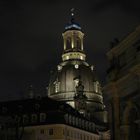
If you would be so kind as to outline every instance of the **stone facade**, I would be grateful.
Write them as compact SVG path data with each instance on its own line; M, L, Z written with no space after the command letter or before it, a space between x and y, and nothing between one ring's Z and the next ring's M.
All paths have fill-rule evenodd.
M90 65L85 61L86 56L83 49L83 38L84 34L82 33L81 28L78 24L74 22L74 19L72 15L71 22L65 28L65 32L63 33L64 45L64 51L62 55L62 62L58 65L56 70L51 77L48 89L48 97L40 97L36 98L32 89L32 85L29 89L28 98L21 100L12 101L4 102L0 103L0 115L3 117L10 117L13 121L14 125L10 125L10 124L7 120L7 124L3 132L4 132L5 136L3 140L57 140L110 140L110 135L108 130L107 115L103 101L102 93L100 84L96 77L94 73L94 66ZM7 133L9 129L15 130L14 135L9 138L9 133Z
M50 98L44 97L43 98L36 99L38 98L30 99L13 101L5 102L1 102L0 105L0 132L1 140L46 140L44 139L51 140L57 140L55 139L63 140L76 139L83 140L87 139L96 140L100 140L101 137L103 139L101 140L106 140L109 134L106 124L100 124L95 121L92 121L85 117L69 105L68 104L52 100Z
M103 89L104 90L105 102L107 106L108 112L110 114L109 118L111 131L112 131L112 139L115 140L138 140L140 136L140 128L139 130L140 124L140 102L139 104L140 96L140 26L135 29L135 30L125 37L122 41L118 42L115 46L113 46L107 54L107 55L110 65L109 69L107 71L107 80L106 84Z
M86 107L82 107L86 109L81 111L82 112L91 119L95 119L103 123L107 123L107 114L103 100L102 90L101 89L101 85L96 75L95 68L94 66L89 64L86 59L86 55L84 51L83 40L84 34L79 24L75 21L74 17L73 16L70 22L70 23L65 26L65 30L62 35L63 37L64 47L62 55L62 61L53 72L50 78L50 80L48 88L48 97L49 97L58 101L62 101L65 102L70 105L74 108L76 108L75 99L74 100L76 93L76 88L81 80L83 87L84 85L83 94L87 97L85 102ZM83 106L83 102L82 105Z

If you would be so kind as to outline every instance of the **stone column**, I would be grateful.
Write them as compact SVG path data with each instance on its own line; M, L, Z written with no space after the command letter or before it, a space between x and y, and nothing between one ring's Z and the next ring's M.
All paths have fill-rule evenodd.
M120 140L120 101L119 92L116 82L111 82L104 87L104 91L105 91L107 95L106 96L109 109L109 115L112 115L110 116L109 117L110 126L111 132L111 139L114 140Z
M115 83L113 83L111 84L112 98L113 112L114 112L112 121L115 121L113 122L114 124L114 140L120 140L120 105L119 96L118 89Z
M129 140L129 134L130 126L128 125L123 125L120 127L121 133L121 139L119 140Z

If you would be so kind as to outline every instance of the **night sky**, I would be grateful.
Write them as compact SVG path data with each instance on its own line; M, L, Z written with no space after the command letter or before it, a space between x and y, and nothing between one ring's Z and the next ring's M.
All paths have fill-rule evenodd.
M77 22L81 25L82 29L85 34L84 43L84 48L87 55L87 59L90 64L94 64L99 78L104 85L105 81L106 70L108 66L107 62L106 53L109 49L110 43L114 38L118 38L120 40L137 27L140 23L140 0L74 0L45 0L32 1L28 0L20 1L5 0L0 2L0 35L1 33L0 42L0 100L8 100L20 98L23 98L23 95L27 94L26 91L31 83L36 94L42 93L45 94L45 88L48 84L49 76L51 70L55 68L57 64L61 61L61 55L63 46L62 33L64 30L65 24L69 22L70 18L70 9L74 7L75 9L75 18Z

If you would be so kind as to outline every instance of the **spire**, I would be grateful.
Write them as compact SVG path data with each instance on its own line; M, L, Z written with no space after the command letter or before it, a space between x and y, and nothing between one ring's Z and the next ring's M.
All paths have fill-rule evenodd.
M71 23L74 23L74 8L73 8L69 11L71 11Z
M72 8L71 11L71 16L74 16L74 10L76 9Z
M74 12L74 8L73 7L70 11L71 15L70 13L71 18L70 16L70 21L67 25L66 23L65 30L65 31L70 30L74 30L72 29L77 30L81 30L81 28L79 24L75 22L74 14L75 16Z
M77 60L85 60L86 55L84 54L83 43L83 38L84 34L81 30L81 28L79 24L75 22L74 13L74 8L73 8L69 11L71 12L70 16L71 14L70 20L68 24L66 24L65 29L65 30L62 35L64 40L64 53L62 55L62 59L63 61L71 59L72 60L76 59Z

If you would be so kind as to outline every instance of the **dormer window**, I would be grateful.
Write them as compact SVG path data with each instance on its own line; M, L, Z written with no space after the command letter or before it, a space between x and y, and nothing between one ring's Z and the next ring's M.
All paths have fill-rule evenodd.
M38 118L37 119L37 114L33 114L32 113L31 118L32 123L36 123Z
M81 50L81 41L79 37L77 37L76 40L76 48L80 50Z
M58 93L60 90L60 82L58 80L54 82L55 93Z
M100 92L100 85L98 81L95 81L94 84L94 90L96 93Z
M40 122L45 122L46 120L46 114L44 113L40 113Z

